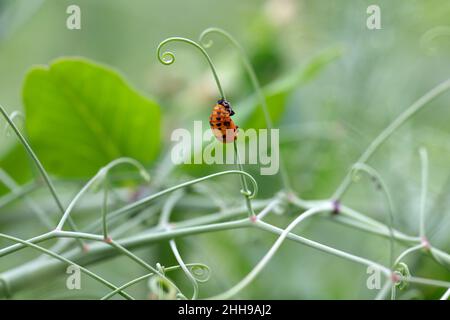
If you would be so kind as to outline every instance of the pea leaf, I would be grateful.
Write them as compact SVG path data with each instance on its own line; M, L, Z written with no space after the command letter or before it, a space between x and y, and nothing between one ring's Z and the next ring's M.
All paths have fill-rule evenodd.
M302 85L307 83L315 78L323 69L342 55L343 50L339 47L333 47L322 52L313 57L308 63L287 77L277 81L262 89L266 99L269 113L274 124L280 120L284 112L289 97L293 90ZM259 101L256 96L252 96L239 106L239 112L236 112L236 119L239 126L245 129L250 128L258 129L262 128L266 128L266 124L263 112Z
M28 156L23 146L18 143L16 143L8 150L3 154L0 160L0 169L3 170L10 176L19 184L22 184L28 181L32 178L31 161ZM4 184L0 182L0 196L10 191Z
M24 85L23 96L26 118L26 129L31 143L47 170L56 175L67 177L84 177L93 175L98 169L114 159L125 156L134 158L146 165L150 164L157 156L160 148L160 108L156 103L142 96L135 90L116 72L109 68L81 58L66 58L54 61L50 66L36 66L27 74Z

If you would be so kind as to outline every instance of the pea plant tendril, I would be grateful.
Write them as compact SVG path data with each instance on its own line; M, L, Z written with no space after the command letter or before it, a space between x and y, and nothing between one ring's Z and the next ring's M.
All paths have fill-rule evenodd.
M203 45L204 48L210 48L213 44L213 40L209 39L207 42L207 37L214 33L221 35L231 43L237 50L242 61L246 71L250 79L262 109L264 117L268 131L269 140L271 136L271 131L273 128L273 122L270 115L268 105L265 96L258 79L255 71L244 49L234 37L229 33L222 29L218 28L208 28L202 32L199 38L199 42ZM280 174L283 185L287 192L291 189L290 184L287 172L282 157L280 160Z
M226 100L225 94L222 86L219 79L218 74L210 56L202 46L194 41L186 38L178 37L172 37L163 41L158 45L157 50L157 55L158 59L161 63L165 65L169 65L175 62L175 56L172 52L168 51L161 53L162 47L171 42L183 42L193 46L199 50L206 59L208 63L216 83L220 96L220 100ZM250 217L254 219L255 215L251 202L251 193L248 189L247 181L245 177L241 175L240 177L242 189L241 192L245 197L246 203ZM234 146L235 157L238 169L238 170L243 171L243 166L241 162L237 145L236 140L233 142Z
M4 108L0 106L1 113L15 133L35 164L61 213L61 217L54 228L50 228L48 232L25 239L1 233L0 238L8 242L7 246L0 248L0 259L26 248L41 252L42 256L0 273L0 298L13 298L19 293L47 278L63 274L67 265L75 265L85 274L105 287L109 291L98 298L105 300L120 296L125 299L137 298L128 293L131 287L147 280L153 296L159 299L167 298L176 299L227 299L240 296L274 258L286 240L303 245L318 251L379 271L384 277L384 284L374 295L374 299L385 299L391 291L391 299L396 299L398 291L410 283L442 288L442 300L450 297L450 282L414 276L405 262L406 257L420 252L428 254L440 264L450 268L450 254L432 245L426 236L426 228L428 185L428 155L425 148L420 149L421 169L421 191L418 227L418 235L406 234L396 228L396 212L393 202L393 194L379 171L367 163L381 145L407 121L430 102L450 89L450 78L429 91L404 111L375 138L353 165L331 197L317 200L302 199L290 186L286 167L282 165L280 176L284 189L267 199L258 199L258 182L252 175L246 172L240 160L236 141L233 146L238 170L222 171L176 184L170 184L160 177L161 186L140 198L113 208L110 195L114 187L109 181L111 171L119 165L129 165L136 169L146 184L152 185L148 171L139 162L131 158L118 158L105 165L80 189L65 209L48 174L31 146ZM274 243L247 274L233 286L210 297L201 294L201 284L215 274L205 263L189 261L184 255L183 247L177 245L179 240L201 234L218 232L224 230L240 230L260 232L277 237ZM389 239L389 260L388 265L302 236L298 232L304 222L313 219L318 221L328 219L366 233ZM183 209L182 202L191 196L192 186L214 179L220 182L221 176L240 175L240 191L245 199L245 204L223 208L218 212L192 217L183 214L182 220L172 220L173 213ZM251 80L263 111L267 127L274 128L265 96L254 70L241 45L225 30L210 27L201 34L199 43L183 37L171 37L161 42L157 49L157 59L166 66L175 62L175 54L161 49L169 43L180 42L195 47L206 60L217 86L220 98L225 100L225 94L213 61L205 49L213 44L204 40L212 33L222 34L239 51L246 70ZM361 172L371 178L377 190L382 192L386 224L342 203L347 190L356 183ZM122 284L114 284L87 268L91 265L121 255L140 267L143 275L130 279L125 279ZM71 215L84 196L95 188L103 189L102 203L94 220L80 229L75 224ZM175 265L165 267L158 261L149 262L139 257L134 251L160 242L168 242L170 250L176 261ZM11 193L0 198L0 208L30 194L41 187L38 183L21 186L11 184ZM268 222L272 213L289 204L296 212L296 216L284 229ZM190 285L191 291L186 294L170 276L179 271ZM151 217L156 218L156 225L144 228L132 234L127 232L144 220ZM43 245L56 238L57 243L48 249ZM397 257L394 248L407 246ZM67 221L71 230L63 229ZM48 226L52 220L45 220Z

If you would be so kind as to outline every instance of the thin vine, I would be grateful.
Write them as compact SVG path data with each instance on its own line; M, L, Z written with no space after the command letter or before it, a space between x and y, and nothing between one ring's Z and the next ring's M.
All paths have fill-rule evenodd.
M273 128L273 123L270 115L266 97L264 93L255 71L244 49L236 39L231 34L220 28L209 28L204 30L199 37L199 41L206 49L211 47L213 44L213 40L209 39L209 42L205 39L213 33L221 35L231 43L237 50L252 84L261 106L268 131L269 141L271 136L271 131ZM288 192L291 188L287 172L282 158L280 156L280 174L284 187Z
M162 41L157 48L157 57L160 62L165 65L172 65L175 61L175 56L172 52L168 51L161 53L162 47L171 42L182 42L191 45L199 50L206 59L215 80L218 90L220 94L221 100L226 100L226 97L223 88L219 79L218 74L212 60L204 48L200 45L194 41L186 38L178 37L172 37ZM242 189L241 192L245 197L246 203L248 210L249 217L252 219L256 216L255 215L251 202L251 193L248 188L246 179L244 176L240 176ZM237 166L239 171L244 171L242 164L240 160L238 148L237 148L236 140L233 142L234 146L235 155Z

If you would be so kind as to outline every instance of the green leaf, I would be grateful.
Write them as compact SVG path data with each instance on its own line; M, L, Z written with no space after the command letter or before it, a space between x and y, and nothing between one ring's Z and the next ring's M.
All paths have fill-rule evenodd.
M32 178L31 161L28 156L28 155L23 146L16 142L5 154L3 154L0 160L0 169L4 170L7 174L13 178L16 183L20 184L24 184ZM0 195L2 195L9 192L10 190L0 182Z
M79 58L69 58L56 60L48 66L35 66L28 74L25 81L23 95L26 117L26 129L31 143L47 170L56 175L67 177L84 177L93 175L98 169L114 159L125 156L132 157L146 165L150 164L156 157L160 149L160 108L156 103L142 96L135 90L116 72L104 66Z
M285 110L289 96L296 88L307 83L315 78L323 69L342 55L343 51L341 47L333 47L322 52L313 57L307 64L289 76L273 83L262 89L266 98L269 113L274 124L279 122ZM236 123L243 129L253 128L255 129L266 128L266 124L263 111L258 99L255 95L241 104L235 109L236 113Z

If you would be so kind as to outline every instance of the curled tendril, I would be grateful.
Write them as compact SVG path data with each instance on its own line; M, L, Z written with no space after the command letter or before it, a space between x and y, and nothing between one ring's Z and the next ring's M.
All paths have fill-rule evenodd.
M13 111L10 115L9 117L11 121L14 121L15 119L20 117L24 122L25 118L24 114L19 111ZM10 136L10 132L11 128L9 124L7 123L6 122L4 129L4 134L9 137Z
M255 197L258 191L258 185L255 179L249 174L243 171L238 171L236 172L240 172L249 178L253 185L253 189L252 191L246 190L241 190L241 191L247 198L251 199Z
M408 287L408 279L410 276L410 272L408 267L405 263L401 262L396 265L394 272L401 279L394 285L400 290L402 290Z
M425 32L422 36L420 40L420 46L427 51L428 55L429 54L435 53L437 49L432 44L432 43L436 38L444 36L450 36L450 26L437 26Z
M247 197L250 197L252 194L253 193L249 190L242 189L240 190L241 194L242 194Z
M162 64L166 65L170 65L174 63L175 61L175 57L174 53L169 51L166 51L161 54L158 54L158 59ZM159 46L158 49L160 48Z
M210 57L203 47L194 41L186 38L180 37L171 37L164 40L158 45L157 50L157 58L162 64L167 65L172 65L175 61L175 56L173 52L167 51L161 52L163 47L167 44L171 42L182 42L191 45L199 50L206 59L210 68L214 78L221 97L222 99L226 99L215 67Z
M207 39L205 38L209 37L213 33L219 34L225 37L239 49L241 50L242 48L239 43L235 40L233 36L224 30L219 28L212 27L206 29L201 33L199 37L199 41L205 49L206 48L211 48L214 44L214 42L211 38Z
M199 41L205 49L206 48L211 48L214 43L215 42L211 39L207 39L205 38L209 36L213 33L216 33L221 35L228 39L234 45L240 50L243 50L239 43L235 40L233 36L224 30L219 28L212 27L206 29L201 33L199 37Z
M204 283L210 280L211 272L210 267L204 264L198 264L190 266L189 265L189 270L196 280L201 283Z
M204 33L210 29L206 29L208 30L203 31L199 38L199 41L204 48L207 49L212 47L214 43L215 42L211 39L208 39L206 42L204 38L207 34Z

